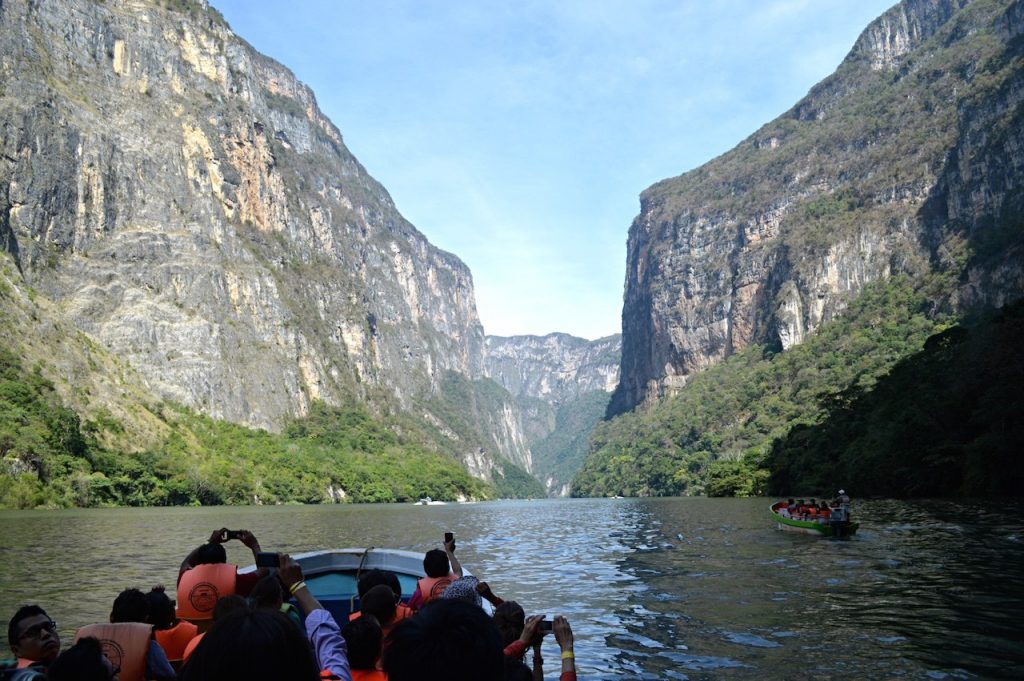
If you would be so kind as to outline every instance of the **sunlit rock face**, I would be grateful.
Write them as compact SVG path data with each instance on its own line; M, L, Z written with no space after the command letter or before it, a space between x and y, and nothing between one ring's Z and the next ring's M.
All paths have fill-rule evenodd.
M1020 1L906 0L869 25L837 72L816 86L787 113L762 128L730 152L686 174L657 183L641 195L641 210L629 231L623 316L623 353L620 382L609 409L613 415L680 389L690 376L757 342L775 351L793 347L843 310L869 284L901 273L915 278L941 271L958 283L934 304L959 311L975 305L999 305L1020 296L1023 286L1020 220L1024 166L1022 31L1024 7Z
M251 426L278 429L288 417L304 414L313 399L333 403L352 398L409 409L416 397L433 392L446 371L477 379L483 375L484 335L476 312L471 272L458 258L431 245L396 209L388 194L347 150L339 131L318 108L313 93L283 66L254 51L202 0L179 3L133 0L39 2L4 0L0 9L0 247L13 255L28 285L57 303L69 320L138 369L156 393L214 416ZM509 457L529 462L515 434L505 433ZM494 418L507 431L507 414Z

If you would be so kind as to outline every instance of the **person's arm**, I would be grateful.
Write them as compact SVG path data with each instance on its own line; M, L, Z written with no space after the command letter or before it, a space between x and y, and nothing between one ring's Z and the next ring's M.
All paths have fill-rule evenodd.
M454 539L452 541L443 543L450 563L452 573L458 578L464 577L461 565L455 555L455 543Z
M199 552L203 545L199 545L185 558L179 569L179 582L181 574L191 568L195 567L196 554ZM227 528L220 528L212 533L207 543L223 543L226 539Z
M520 638L510 644L503 650L506 657L521 658L525 653L529 646L532 645L539 636L538 628L540 621L544 620L544 615L533 615L526 618L524 627L522 632Z
M568 621L564 616L556 616L553 625L553 630L561 652L562 671L560 677L560 681L575 681L576 677L576 672L574 652L573 648L574 640L572 631Z
M177 675L170 663L164 651L156 641L151 639L149 645L147 653L145 666L146 670L146 679L152 679L158 681L176 681Z
M239 540L251 550L255 562L257 554L261 552L260 544L255 536L248 530L239 530Z
M408 607L415 611L422 607L423 603L423 595L420 588L418 583L413 594L408 603Z
M541 649L543 637L539 637L533 647L533 677L534 681L543 681L544 677L543 668L543 657Z
M351 670L347 655L347 645L334 618L311 593L305 583L300 565L287 554L281 554L278 576L285 588L296 598L303 613L306 617L304 624L307 637L314 649L320 669L327 669L342 681L351 681Z
M495 607L497 607L504 603L505 601L493 593L487 582L479 582L476 587L478 593Z

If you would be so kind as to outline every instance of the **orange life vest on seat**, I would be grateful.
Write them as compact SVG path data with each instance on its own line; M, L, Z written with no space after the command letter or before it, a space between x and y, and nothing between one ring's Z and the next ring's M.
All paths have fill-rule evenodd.
M104 654L115 669L120 668L119 678L123 681L145 681L146 661L153 630L151 625L140 623L111 623L89 625L81 628L76 632L75 642L86 637L93 637L99 640Z
M205 633L200 633L188 642L183 652L182 659L183 663L187 662L205 635Z
M201 564L182 573L177 588L177 617L192 620L211 620L215 603L221 598L235 593L236 568L233 564L222 563L218 564Z
M155 631L155 637L158 643L164 651L169 661L173 662L182 660L185 648L188 644L198 633L198 626L186 621L180 621L177 625L169 629Z
M452 583L454 575L450 574L440 578L428 577L424 577L418 581L418 586L423 599L423 605L440 598L446 588Z

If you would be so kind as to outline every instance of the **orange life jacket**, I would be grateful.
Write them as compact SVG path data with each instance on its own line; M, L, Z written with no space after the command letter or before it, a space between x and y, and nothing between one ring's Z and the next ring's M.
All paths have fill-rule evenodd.
M93 637L99 640L104 654L115 669L120 668L119 678L123 681L144 681L149 643L152 638L152 625L141 623L111 623L89 625L81 628L76 632L75 642L84 637Z
M387 681L387 674L380 670L351 669L352 681Z
M399 622L413 615L415 611L403 604L397 604L394 618L389 624L380 626L385 639L394 626ZM349 621L357 620L362 614L360 610L349 614Z
M173 662L182 660L185 648L188 644L198 633L198 626L186 621L180 621L177 625L169 629L154 631L158 643L164 651L169 661Z
M188 661L188 660L206 633L200 633L189 641L184 650L182 656L183 663Z
M452 583L454 575L450 574L440 578L424 577L418 581L418 585L424 604L440 598L446 588Z
M222 563L218 564L201 564L182 573L177 589L177 617L192 620L211 620L215 604L221 598L235 593L236 567L231 564Z

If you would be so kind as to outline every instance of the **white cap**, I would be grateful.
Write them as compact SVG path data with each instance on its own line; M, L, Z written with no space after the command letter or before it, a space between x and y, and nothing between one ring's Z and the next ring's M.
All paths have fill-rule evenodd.
M845 491L841 489L838 492L838 494L845 494Z

